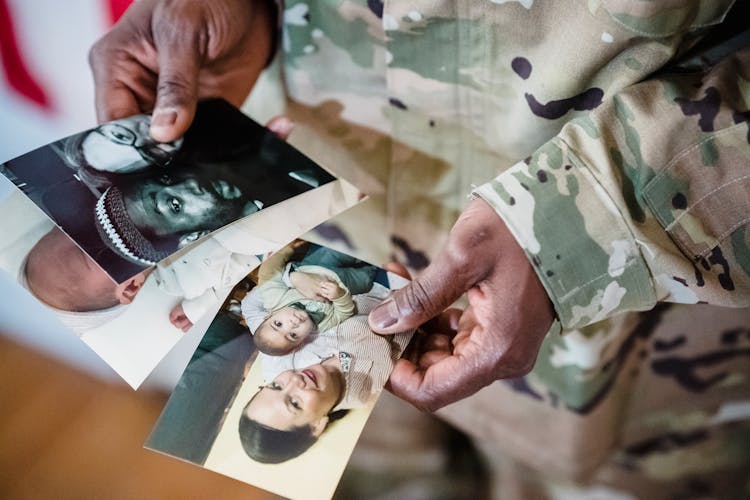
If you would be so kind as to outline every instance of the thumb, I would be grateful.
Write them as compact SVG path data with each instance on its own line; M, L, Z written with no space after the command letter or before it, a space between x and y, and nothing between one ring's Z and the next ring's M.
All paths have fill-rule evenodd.
M151 122L150 131L152 138L160 142L170 142L182 137L194 119L198 95L198 84L199 72L202 58L198 49L197 40L170 40L156 46L159 51L159 71L156 100Z
M482 200L473 200L461 214L449 235L447 243L421 276L405 287L397 291L387 300L371 311L369 318L369 324L374 331L380 333L395 333L413 329L439 314L453 303L464 293L479 283L490 274L500 253L497 241L499 233L497 226L501 221L492 208Z
M450 243L428 267L421 276L405 287L394 292L392 296L383 302L370 312L368 320L371 328L377 333L397 333L416 328L441 313L476 283L475 273L468 261L457 256L452 252Z

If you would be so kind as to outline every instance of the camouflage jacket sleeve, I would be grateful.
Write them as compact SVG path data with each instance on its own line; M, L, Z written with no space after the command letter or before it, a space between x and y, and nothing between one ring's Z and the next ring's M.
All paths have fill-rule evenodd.
M665 75L634 85L612 96L589 115L571 122L527 159L474 191L497 210L529 257L555 305L559 317L565 328L579 328L624 311L650 309L658 301L743 306L750 304L750 110L750 48L746 47L703 73Z

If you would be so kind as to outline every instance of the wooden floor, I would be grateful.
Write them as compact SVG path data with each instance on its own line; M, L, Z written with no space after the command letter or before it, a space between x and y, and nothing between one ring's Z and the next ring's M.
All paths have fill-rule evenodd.
M0 461L0 498L5 499L209 499L256 499L275 498L269 494L239 482L179 461L143 449L142 445L166 400L167 395L151 392L135 392L125 387L108 384L12 342L0 335Z

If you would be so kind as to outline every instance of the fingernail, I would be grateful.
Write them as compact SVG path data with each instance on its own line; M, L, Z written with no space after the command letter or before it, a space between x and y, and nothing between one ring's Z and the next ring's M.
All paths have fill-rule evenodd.
M294 123L288 118L283 116L275 119L269 125L269 129L279 136L285 137L289 135L294 127Z
M162 128L172 126L176 122L177 118L177 111L173 109L160 109L155 111L152 117L151 124L151 128Z
M394 300L389 299L371 311L370 318L377 329L384 329L393 326L398 320L398 309Z

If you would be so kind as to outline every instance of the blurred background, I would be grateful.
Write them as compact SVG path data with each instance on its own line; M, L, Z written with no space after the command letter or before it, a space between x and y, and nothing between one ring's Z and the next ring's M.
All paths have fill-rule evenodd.
M88 347L67 331L5 273L0 273L0 418L0 498L175 498L192 497L265 498L271 496L238 482L142 449L142 445L195 343L187 337L167 368L160 368L140 392L131 391ZM93 83L87 63L88 47L114 23L129 5L131 0L0 0L0 163L49 142L95 125ZM0 199L13 187L1 183Z
M69 0L63 3L50 0L0 0L0 62L3 66L0 81L0 104L3 116L0 126L0 160L7 160L36 147L96 124L93 103L93 83L87 63L87 52L92 43L108 29L129 4L131 0Z
M141 448L181 372L200 339L195 333L187 335L137 392L131 390L112 370L7 275L0 271L0 462L0 498L71 498L272 498L264 491ZM0 0L0 163L42 145L95 125L93 83L87 62L88 49L123 13L132 0ZM433 417L422 414L387 394L377 406L337 493L337 498L481 498L488 495L483 465L467 438ZM0 199L13 187L0 182Z

